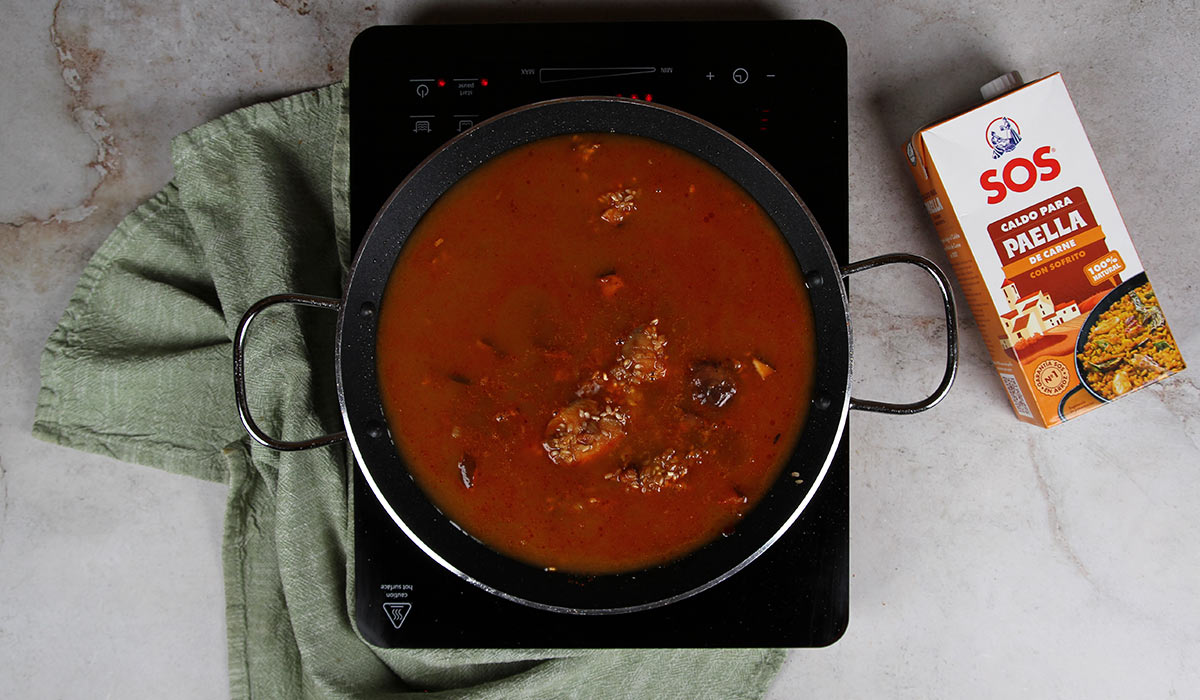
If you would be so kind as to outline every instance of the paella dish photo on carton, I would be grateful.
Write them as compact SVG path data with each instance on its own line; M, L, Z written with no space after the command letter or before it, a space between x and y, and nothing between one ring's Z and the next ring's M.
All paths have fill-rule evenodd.
M1109 400L1185 368L1182 357L1166 323L1151 285L1147 282L1124 295L1098 316L1088 334L1078 359L1085 371L1083 379L1092 390Z

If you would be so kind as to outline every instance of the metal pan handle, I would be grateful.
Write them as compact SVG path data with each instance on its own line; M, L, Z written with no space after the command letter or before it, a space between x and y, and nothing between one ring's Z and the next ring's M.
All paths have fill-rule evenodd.
M889 264L902 263L912 264L928 272L937 283L943 300L946 318L947 356L945 372L940 384L932 394L924 399L913 403L901 404L850 398L850 409L905 415L921 412L938 404L947 394L956 376L958 355L956 309L949 282L945 274L933 263L926 258L909 254L888 254L859 261L842 268L843 279L857 272Z
M327 445L345 440L347 436L345 430L306 440L296 441L287 441L275 439L262 431L251 416L245 388L245 346L247 334L251 324L258 314L270 306L287 303L339 311L341 307L341 300L332 298L297 294L280 294L261 299L250 307L240 320L234 339L234 364L235 396L240 419L245 429L254 440L267 447L281 451L298 451Z

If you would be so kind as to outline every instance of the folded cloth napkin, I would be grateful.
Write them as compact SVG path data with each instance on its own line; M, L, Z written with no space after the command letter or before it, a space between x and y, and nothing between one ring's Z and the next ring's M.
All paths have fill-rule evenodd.
M233 395L231 339L240 316L256 299L286 290L339 297L349 255L347 168L347 87L344 83L243 109L181 135L173 143L174 180L122 222L88 265L42 357L42 385L33 432L44 440L229 485L223 548L231 691L235 697L303 697L598 698L759 698L783 661L782 650L391 650L368 645L353 623L353 553L349 477L353 457L343 445L284 454L250 442L238 422ZM332 331L321 311L285 308L265 314L247 351L248 389L256 419L268 433L285 440L311 437L337 428L336 400L330 385Z

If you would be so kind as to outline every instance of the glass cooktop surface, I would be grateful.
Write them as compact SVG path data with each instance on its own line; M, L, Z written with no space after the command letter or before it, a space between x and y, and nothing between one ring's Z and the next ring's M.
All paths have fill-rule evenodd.
M820 21L757 21L395 26L368 28L354 42L350 56L350 179L352 244L357 248L373 218L405 176L447 140L484 119L514 107L551 98L582 95L615 95L660 103L692 113L728 131L764 157L798 192L825 234L840 264L848 263L847 85L846 46L836 27ZM504 600L456 577L413 544L385 512L357 469L352 470L356 620L363 637L378 646L424 648L475 647L805 647L832 644L846 629L849 612L849 437L843 437L824 481L797 521L770 549L734 576L690 598L648 611L598 616L547 612Z

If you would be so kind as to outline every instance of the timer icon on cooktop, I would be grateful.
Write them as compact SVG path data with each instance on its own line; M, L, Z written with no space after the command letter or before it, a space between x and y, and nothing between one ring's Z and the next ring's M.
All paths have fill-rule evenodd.
M734 70L732 76L733 81L738 84L745 84L749 79L749 73L746 69L738 67Z

